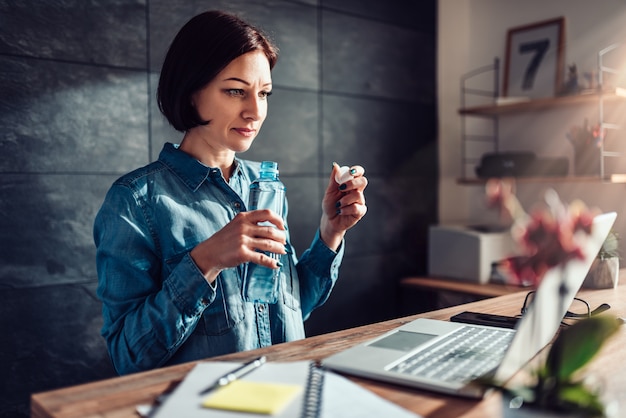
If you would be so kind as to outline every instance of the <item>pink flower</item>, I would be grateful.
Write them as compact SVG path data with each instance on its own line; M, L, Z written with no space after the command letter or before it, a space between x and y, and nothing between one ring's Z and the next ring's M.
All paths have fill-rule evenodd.
M525 226L521 228L521 233L518 240L521 245L524 256L518 257L510 257L506 263L518 283L538 285L544 275L549 269L564 264L573 259L580 259L584 256L575 238L575 233L582 228L583 231L590 231L590 225L585 222L587 218L580 216L568 219L558 220L545 210L536 210L531 215Z
M508 179L489 179L486 183L487 206L490 208L494 208L499 209L503 218L515 219L524 215L524 211L515 195L513 181Z
M592 231L593 218L597 213L593 211L586 210L586 208L583 208L579 210L571 210L572 224L572 228L574 232L580 231L585 233L586 235L590 235Z
M506 184L501 180L490 180L487 185L487 193L488 205L498 207L507 212L515 222L512 228L513 236L520 246L521 254L507 258L502 264L510 272L517 283L527 285L538 285L547 271L552 268L564 265L571 260L584 258L579 239L591 233L594 212L587 209L585 205L578 201L566 208L553 190L546 194L547 205L536 208L529 216L525 213L515 196L511 184Z

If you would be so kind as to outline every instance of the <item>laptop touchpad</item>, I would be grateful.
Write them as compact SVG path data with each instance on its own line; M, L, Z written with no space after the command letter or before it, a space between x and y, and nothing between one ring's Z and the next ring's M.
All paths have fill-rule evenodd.
M368 344L369 346L391 349L402 351L409 351L422 344L438 336L429 334L403 331L398 331L386 337Z

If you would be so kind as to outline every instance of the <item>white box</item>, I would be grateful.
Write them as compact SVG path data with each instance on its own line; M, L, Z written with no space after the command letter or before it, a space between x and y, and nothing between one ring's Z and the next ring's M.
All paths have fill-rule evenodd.
M488 282L491 274L492 263L514 255L514 242L508 228L494 227L476 227L460 225L432 225L429 230L428 275L435 277L449 277L483 284Z

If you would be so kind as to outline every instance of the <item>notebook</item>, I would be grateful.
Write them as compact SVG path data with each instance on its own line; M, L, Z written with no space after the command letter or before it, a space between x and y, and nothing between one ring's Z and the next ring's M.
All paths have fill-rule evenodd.
M360 418L366 416L375 416L401 418L418 418L420 417L382 398L340 375L326 370L309 361L281 362L269 362L221 389L205 394L199 393L219 377L239 367L240 362L199 362L159 406L142 409L141 416L152 418L169 418L173 417L242 418L270 417L287 418Z
M489 376L499 383L506 382L546 345L550 342L555 335L566 312L583 282L593 262L616 219L616 213L612 212L596 216L593 221L592 233L582 249L586 257L582 260L572 260L564 269L556 268L548 271L535 293L534 302L517 324L515 330L419 318L369 341L355 346L325 359L322 363L326 368L355 375L438 392L476 398L484 396L485 390L468 382L477 377ZM485 343L479 342L484 335L493 339ZM563 303L558 304L559 292L563 292ZM471 371L470 376L462 376L467 370ZM561 287L562 279L565 286Z

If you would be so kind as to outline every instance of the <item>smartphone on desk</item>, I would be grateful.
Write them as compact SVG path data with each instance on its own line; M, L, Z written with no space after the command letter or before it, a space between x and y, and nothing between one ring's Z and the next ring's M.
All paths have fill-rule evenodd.
M518 319L517 317L513 317L491 314L482 313L467 311L465 311L451 317L450 321L470 324L491 326L495 327L508 328L512 329L516 326Z

